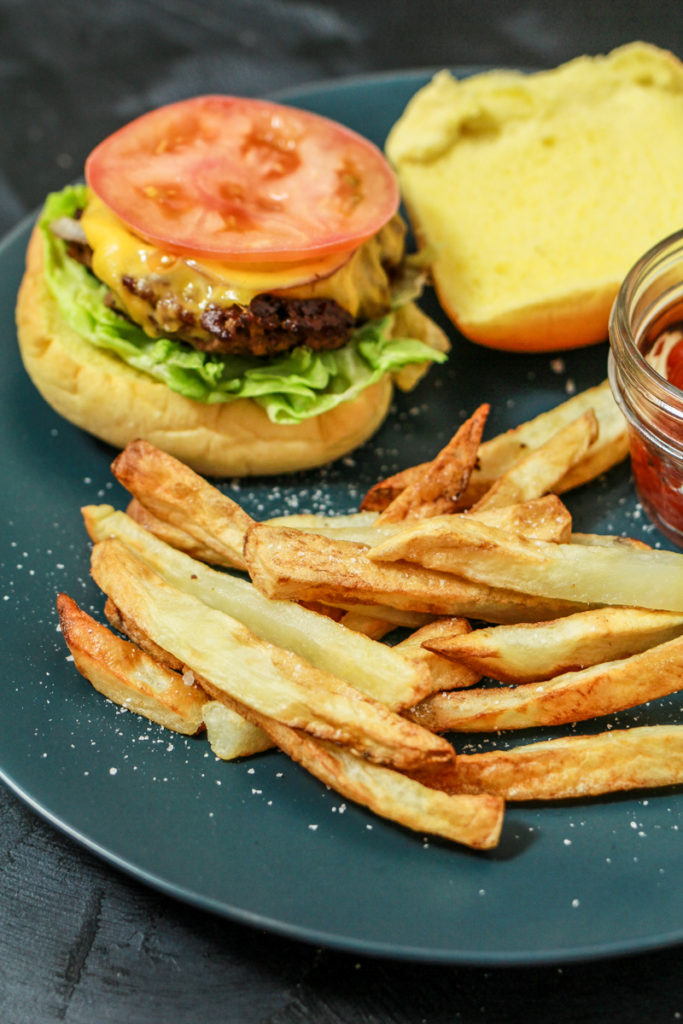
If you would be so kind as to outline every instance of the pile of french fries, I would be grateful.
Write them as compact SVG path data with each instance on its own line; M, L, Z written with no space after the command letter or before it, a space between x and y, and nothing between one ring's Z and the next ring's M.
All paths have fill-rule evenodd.
M132 495L126 513L103 504L82 509L92 548L91 573L104 595L108 627L95 621L64 593L57 598L61 629L79 672L111 700L172 730L191 735L204 731L216 756L231 761L277 747L337 792L410 829L486 850L499 842L506 801L573 798L629 789L675 785L683 781L683 725L636 726L557 738L468 754L458 750L459 735L583 723L673 693L683 687L683 556L619 537L576 534L561 493L592 480L627 455L626 427L605 382L508 432L483 441L488 405L478 408L434 459L382 481L367 493L358 512L336 516L296 515L256 523L243 508L187 467L146 442L134 441L113 461L113 475Z

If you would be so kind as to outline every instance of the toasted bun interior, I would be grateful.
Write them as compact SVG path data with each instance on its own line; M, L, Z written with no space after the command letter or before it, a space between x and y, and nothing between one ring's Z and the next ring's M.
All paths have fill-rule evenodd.
M32 233L16 312L19 346L26 371L45 400L65 419L119 449L135 438L144 438L207 476L239 476L283 473L320 466L358 447L378 429L389 409L393 388L389 376L363 391L358 398L296 425L274 424L258 404L246 399L208 405L184 397L113 356L89 344L65 323L45 283L43 272L43 241L37 226Z
M610 306L627 271L649 247L683 226L683 66L674 55L645 43L633 43L600 57L580 57L553 70L529 74L497 70L458 81L443 71L414 96L387 139L387 153L396 170L416 234L436 252L432 273L442 306L465 336L494 348L549 351L586 345L606 338Z

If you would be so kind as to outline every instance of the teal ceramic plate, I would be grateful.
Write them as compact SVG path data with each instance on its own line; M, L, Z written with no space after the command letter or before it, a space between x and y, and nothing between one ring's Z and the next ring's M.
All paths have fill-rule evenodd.
M679 873L683 794L680 789L553 805L510 806L499 849L484 855L408 832L347 804L277 752L234 765L216 761L204 740L180 738L119 709L96 694L75 671L56 627L55 596L62 589L99 617L103 601L88 576L88 547L79 514L81 504L104 501L123 507L127 498L108 473L113 451L58 418L42 401L24 374L16 348L13 311L30 224L21 224L0 246L0 313L3 339L0 414L3 703L0 719L0 771L5 782L42 816L112 864L168 894L230 918L292 937L353 952L444 963L523 964L560 961L661 947L683 939L683 893ZM223 487L257 517L296 510L353 510L366 489L376 478L433 455L479 401L491 401L489 436L563 400L568 394L605 378L606 346L564 355L520 357L484 351L451 333L455 346L447 369L432 373L415 394L399 398L386 425L369 445L327 469L290 478L224 482ZM287 94L287 99L346 122L380 144L410 95L428 76L416 73L344 81ZM626 465L569 498L577 529L631 534L662 543L640 515ZM681 699L671 698L614 719L621 724L680 721Z

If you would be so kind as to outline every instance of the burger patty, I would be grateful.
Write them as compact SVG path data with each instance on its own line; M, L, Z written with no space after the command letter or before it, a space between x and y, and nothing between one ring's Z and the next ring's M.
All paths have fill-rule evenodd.
M124 276L121 281L125 289L148 303L151 326L163 333L171 334L187 342L200 351L223 354L267 356L287 351L304 344L315 350L329 350L339 348L348 343L355 319L334 300L319 298L288 298L274 294L261 294L254 297L248 306L233 304L229 306L209 305L198 315L185 307L176 296L158 295L150 281Z
M149 326L163 334L171 334L203 352L242 355L268 356L290 350L304 344L317 351L338 349L347 343L354 325L354 318L334 300L321 298L288 298L274 294L261 294L254 297L248 306L233 304L227 307L211 304L202 311L200 316L183 306L179 299L164 292L157 293L149 280L141 280L127 275L122 278L123 287L149 305ZM92 249L85 243L69 240L66 254L92 270ZM108 304L124 316L126 312L118 308L115 295L110 294Z
M384 316L390 310L392 281L400 268L404 249L405 224L398 215L388 222L375 237L356 250L343 270L346 276L341 287L336 283L336 295L343 295L344 306L335 298L326 297L322 288L305 296L288 295L286 291L259 293L246 305L226 299L219 303L192 286L185 299L186 282L176 287L173 272L127 273L118 270L105 276L108 289L106 304L120 314L136 322L152 337L174 337L203 352L267 357L305 345L317 351L338 349L347 344L356 323ZM74 216L60 218L49 225L54 234L66 243L68 255L98 274L94 252L82 223L84 211L78 210Z

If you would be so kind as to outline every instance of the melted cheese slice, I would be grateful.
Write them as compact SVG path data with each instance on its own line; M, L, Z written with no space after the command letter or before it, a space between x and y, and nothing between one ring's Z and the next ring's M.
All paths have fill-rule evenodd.
M198 318L205 309L212 306L228 307L234 304L247 306L257 294L286 292L290 297L307 298L321 296L335 300L355 317L380 316L389 306L389 284L384 263L399 263L402 254L404 229L399 217L389 223L378 235L353 252L331 254L314 262L259 265L230 265L214 261L183 257L165 252L135 235L101 200L92 194L80 221L93 252L92 267L94 274L112 290L127 313L151 335L178 328L174 313L169 316L169 322L163 322L164 297L169 298L169 310L179 305ZM153 319L149 299L144 297L145 292L155 296ZM136 294L124 283L126 279L134 279Z

